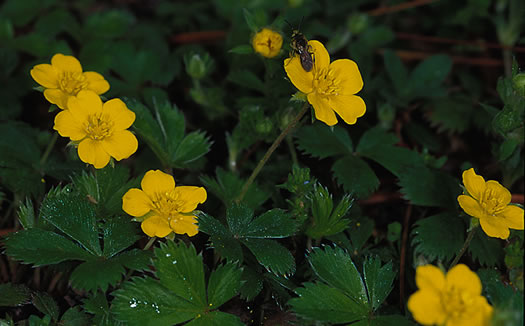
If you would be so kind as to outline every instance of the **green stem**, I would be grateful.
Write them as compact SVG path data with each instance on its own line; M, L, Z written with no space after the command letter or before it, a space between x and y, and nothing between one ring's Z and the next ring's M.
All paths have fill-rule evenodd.
M475 233L478 228L479 227L473 227L469 232L463 246L456 256L452 262L449 267L449 269L456 265L465 252L469 246L470 243L473 238Z
M144 250L148 250L153 244L157 238L158 237L154 237L150 238L150 239L143 249Z
M289 148L292 160L293 165L298 165L298 160L297 155L293 142L291 135L287 135L286 137L286 141Z
M41 166L46 162L51 152L51 151L55 144L58 138L58 133L56 132L55 131L50 141L49 142L45 151L41 158L40 163Z
M286 135L294 128L297 123L303 116L307 111L309 107L309 103L305 103L301 110L298 114L288 125L281 133L276 139L267 151L254 170L244 185L239 195L235 201L238 203L243 199L249 188L276 148L278 147Z

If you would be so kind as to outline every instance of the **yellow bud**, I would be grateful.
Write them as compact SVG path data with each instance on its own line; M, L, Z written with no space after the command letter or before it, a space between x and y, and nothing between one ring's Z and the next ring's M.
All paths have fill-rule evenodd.
M264 28L254 36L252 40L252 44L254 51L258 53L267 58L272 58L279 54L282 46L283 40L282 36L277 32L267 28Z

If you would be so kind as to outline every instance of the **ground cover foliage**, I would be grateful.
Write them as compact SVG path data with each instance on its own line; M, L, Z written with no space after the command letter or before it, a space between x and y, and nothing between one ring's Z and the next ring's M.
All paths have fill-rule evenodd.
M481 280L482 295L494 309L489 322L496 325L523 325L523 209L520 228L513 225L508 236L489 236L482 216L469 216L457 196L472 196L486 207L488 201L476 197L466 172L471 168L486 180L496 180L511 193L509 208L523 207L525 80L525 5L521 0L423 1L315 1L311 0L269 1L119 1L5 0L0 9L0 325L415 325L420 322L406 305L411 295L421 288L418 267L432 264L445 272L464 263ZM77 57L84 71L99 72L111 86L101 101L121 100L135 118L130 130L139 143L132 155L115 156L101 169L79 157L78 143L63 136L56 117L66 111L47 101L45 85L39 86L30 73L35 66L48 63L56 53ZM295 63L284 59L299 55L293 29L325 45L331 60L350 59L356 63L365 86L356 95L363 99L367 110L353 125L340 120L332 127L323 122L311 97L301 93L288 69ZM176 205L177 218L197 221L198 233L170 224L173 233L160 235L161 227L144 227L152 215L132 205L130 189L158 206L144 180L152 170L173 185L173 199L193 195L194 205L185 210ZM275 41L282 37L282 47L270 42L257 45L252 40L262 30ZM276 139L283 140L272 152L267 152Z

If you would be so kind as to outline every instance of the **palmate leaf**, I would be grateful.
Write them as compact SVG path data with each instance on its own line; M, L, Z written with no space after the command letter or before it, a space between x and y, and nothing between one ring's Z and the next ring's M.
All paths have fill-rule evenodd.
M379 184L379 180L372 169L371 169L367 163L358 157L352 155L348 155L343 158L336 161L332 167L333 174L338 183L343 186L345 192L352 194L360 198L365 198L378 188Z
M201 255L197 255L195 249L191 244L188 248L183 242L176 244L169 241L155 249L155 256L154 263L159 281L152 278L134 278L126 283L118 290L113 293L115 297L112 304L112 311L118 319L130 325L172 325L191 320L195 325L199 325L199 318L207 318L211 316L218 321L238 320L233 316L223 316L228 314L212 311L239 293L241 270L234 264L223 265L211 272L208 284L208 293L206 293L204 275L204 267Z
M80 326L89 325L91 321L91 320L90 316L82 311L81 311L79 307L71 307L63 314L60 320L59 324L63 325Z
M99 287L102 291L106 291L109 285L115 284L120 281L125 272L124 266L114 259L105 259L101 258L99 259L95 259L84 262L74 269L70 276L70 280L71 284L74 288L87 290L88 291L96 291Z
M128 218L117 216L107 221L102 228L104 243L103 256L109 258L115 255L135 243L140 237L138 230L138 224L133 222Z
M363 266L363 278L367 287L368 299L371 306L372 310L377 310L392 290L393 286L393 282L396 275L392 270L392 263L389 263L382 266L379 257L369 257L365 262Z
M30 299L31 290L25 286L21 284L3 283L5 284L0 284L0 293L2 294L0 297L0 307L5 306L15 306L22 305L28 302Z
M203 156L210 151L211 146L213 142L210 139L204 132L198 131L188 133L179 144L176 150L172 153L171 160L173 166L180 168L188 168L190 163L198 159Z
M413 236L412 244L416 253L420 253L424 255L431 261L437 259L447 261L456 255L459 251L464 241L465 228L464 224L456 212L445 212L428 217L417 221L412 232Z
M44 314L50 316L54 320L58 320L59 314L59 308L57 304L51 295L45 292L35 292L32 296L32 303L38 310Z
M417 324L412 321L401 315L386 315L382 316L375 316L372 318L367 320L363 320L351 325L354 326L394 326L392 325L399 326L416 326Z
M491 267L501 265L504 257L504 251L500 243L501 240L487 236L480 227L478 228L469 246L468 250L472 257L476 260L482 265L487 267Z
M229 261L235 262L243 259L241 244L245 245L254 255L260 264L270 271L282 275L286 275L295 272L295 262L293 257L287 249L271 238L281 238L290 236L294 234L297 227L295 223L290 216L280 209L273 209L254 219L253 210L241 204L233 204L227 211L227 218L228 228L212 217L202 213L203 218L199 218L199 230L210 235L210 239L214 248L225 258Z
M185 325L188 326L222 326L226 325L231 326L241 326L245 325L237 316L219 311L211 311L213 312L208 312L201 315Z

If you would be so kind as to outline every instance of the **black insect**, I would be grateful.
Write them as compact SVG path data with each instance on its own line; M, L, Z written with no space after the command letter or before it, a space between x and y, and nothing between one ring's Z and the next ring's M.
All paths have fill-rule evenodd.
M290 56L292 57L297 54L299 55L302 68L307 72L309 72L312 70L314 61L313 56L313 51L306 38L298 29L292 29L292 33L290 46L291 48ZM287 22L290 26L292 25Z

